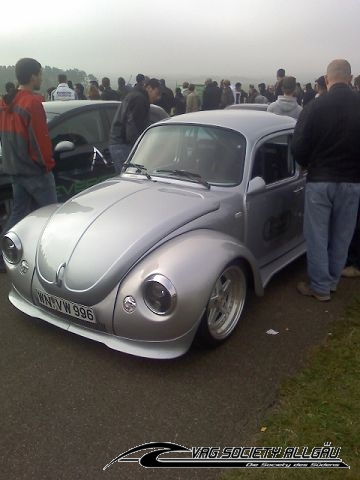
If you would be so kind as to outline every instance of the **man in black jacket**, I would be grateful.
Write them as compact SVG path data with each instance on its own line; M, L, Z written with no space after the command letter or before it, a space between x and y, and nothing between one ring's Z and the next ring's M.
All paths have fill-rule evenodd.
M118 108L113 120L110 133L109 146L111 157L114 163L116 172L120 173L123 164L127 158L132 147L140 135L149 124L149 116L150 104L155 102L160 98L161 92L159 80L153 78L148 81L144 88L131 91L124 99Z
M203 91L202 102L202 110L214 110L219 109L220 105L221 95L221 91L219 87L210 78L205 81L205 87Z
M112 101L117 101L121 100L117 92L111 88L110 80L108 77L104 77L103 79L102 77L102 82L103 90L100 96L101 100Z
M170 115L173 107L175 106L175 103L174 94L172 90L166 86L165 79L160 79L161 93L160 99L156 102L157 105L161 107Z
M353 92L349 86L352 79L350 64L345 60L334 60L328 65L326 79L328 93L311 102L303 109L296 126L292 146L295 159L300 165L308 170L305 198L304 231L307 248L307 264L310 283L300 282L297 290L303 295L312 296L321 301L330 300L330 293L335 290L345 264L349 245L354 231L360 195L360 96Z

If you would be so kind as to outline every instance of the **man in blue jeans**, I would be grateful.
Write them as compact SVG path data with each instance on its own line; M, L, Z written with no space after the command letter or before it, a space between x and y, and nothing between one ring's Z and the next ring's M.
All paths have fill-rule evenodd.
M349 87L352 79L350 63L345 60L339 59L331 62L327 69L326 79L328 94L315 99L306 106L300 116L295 129L292 145L295 160L308 171L305 196L304 231L307 249L307 262L309 283L301 282L296 287L301 295L311 296L320 301L328 301L331 297L331 292L335 291L345 264L349 247L355 227L360 195L360 97Z
M13 196L13 209L3 229L3 234L32 211L57 201L55 183L52 171L55 165L52 155L52 146L50 141L44 108L41 102L42 97L33 93L40 88L42 77L42 68L39 62L31 58L23 58L16 63L15 70L16 76L19 84L18 88L3 97L0 103L0 136L2 144L3 168L4 172L10 176L12 184ZM0 271L4 273L5 269L2 256L0 256Z

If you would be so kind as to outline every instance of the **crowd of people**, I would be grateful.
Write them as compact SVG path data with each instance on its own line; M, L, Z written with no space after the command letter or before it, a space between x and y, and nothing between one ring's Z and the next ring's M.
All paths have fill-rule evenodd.
M279 100L277 104L268 109L275 113L288 115L298 118L301 108L308 104L313 99L327 92L326 84L324 75L319 76L313 83L309 82L302 85L292 76L285 76L285 69L281 68L277 70L275 83L267 85L263 82L256 85L250 83L247 89L243 89L242 83L238 81L233 84L228 79L224 79L219 82L210 78L206 79L203 85L196 84L184 81L181 87L177 86L174 91L167 86L164 79L160 79L161 89L161 95L156 104L160 106L170 115L177 115L202 110L223 109L232 104L249 103L271 104ZM136 77L135 85L128 84L122 76L117 79L117 88L113 90L109 77L103 77L100 83L96 80L91 80L86 87L80 83L73 84L71 80L67 80L66 75L60 74L58 79L59 83L57 87L52 87L47 90L47 100L65 100L69 99L90 100L113 100L122 101L132 90L145 85L150 78L140 73ZM360 91L360 75L354 79L353 88ZM14 84L10 82L5 88L15 88Z
M123 78L118 78L118 89L113 91L109 78L103 77L100 86L96 80L91 82L86 97L84 86L78 83L74 85L63 75L59 75L59 85L48 90L48 101L80 99L121 100L112 123L109 141L109 148L116 171L120 172L123 164L136 140L146 127L151 103L159 105L171 116L201 110L223 109L232 104L249 103L268 104L267 110L277 114L291 116L297 120L292 143L293 155L298 164L308 171L305 193L304 232L306 242L309 282L300 282L297 289L302 295L311 296L320 301L328 301L336 290L341 275L360 276L360 226L359 215L360 179L360 76L356 77L353 85L350 64L345 60L335 60L328 65L326 75L317 78L314 90L309 82L303 89L293 76L286 76L284 68L278 70L275 84L271 87L261 83L256 87L250 84L248 91L243 90L240 81L233 86L226 78L219 83L208 78L200 95L195 85L187 82L173 92L163 79L150 78L138 73L135 86L128 86ZM2 144L3 170L10 176L13 190L13 210L4 228L5 232L33 209L56 202L56 190L52 170L55 165L41 96L34 94L40 87L42 79L42 66L36 59L24 58L17 62L15 69L18 87L9 81L0 104L0 136ZM4 264L0 265L0 271L5 271Z
M281 97L288 97L281 99L280 104L268 110L281 114L284 105L284 114L288 115L290 98L296 119L300 110L294 104L294 100L298 106L303 107L313 99L327 92L327 88L324 74L316 79L313 84L309 82L302 85L293 77L285 76L285 69L281 68L277 70L275 83L266 85L263 81L256 86L250 83L245 91L241 82L232 83L227 78L218 82L209 78L205 80L204 85L196 84L184 81L181 87L177 86L174 91L167 86L164 79L159 80L161 87L161 95L156 104L160 106L170 115L175 115L202 110L223 109L232 104L249 103L272 104ZM110 100L121 101L133 90L144 86L150 78L140 73L136 77L136 83L132 85L126 82L122 76L117 79L117 88L113 90L109 77L103 77L100 83L96 80L90 80L86 87L80 83L74 83L64 74L58 75L58 85L47 89L46 101L61 100ZM5 84L6 95L17 89L12 81ZM350 86L360 92L360 74Z

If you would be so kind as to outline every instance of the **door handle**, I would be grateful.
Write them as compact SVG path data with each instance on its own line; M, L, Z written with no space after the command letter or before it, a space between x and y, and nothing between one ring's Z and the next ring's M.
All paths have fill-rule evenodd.
M298 193L304 190L304 186L299 186L301 187L298 187L294 190L293 191L294 193Z

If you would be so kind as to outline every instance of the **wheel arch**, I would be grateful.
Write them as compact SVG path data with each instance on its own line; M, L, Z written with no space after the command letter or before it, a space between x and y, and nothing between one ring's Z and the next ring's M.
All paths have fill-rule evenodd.
M260 293L256 290L255 273L251 264L247 258L240 256L242 257L238 257L232 262L235 264L242 267L244 270L245 275L247 280L247 284L250 289L255 290L258 295L262 295L263 293L263 288L262 288Z
M250 279L249 285L254 284L256 293L261 295L262 289L260 275L254 258L249 250L234 238L218 231L207 229L199 229L186 232L165 241L160 245L156 246L132 268L120 283L114 313L114 324L117 323L118 312L122 311L122 302L127 295L131 295L137 300L137 313L132 315L133 320L137 314L139 319L154 318L152 329L159 327L159 333L169 339L171 334L178 337L194 328L200 323L215 282L226 266L235 262L246 266L246 271ZM164 275L173 285L177 294L176 306L173 312L167 316L160 318L154 314L150 314L143 300L143 286L146 279L155 274ZM134 321L128 323L134 325ZM165 331L168 324L167 334Z

